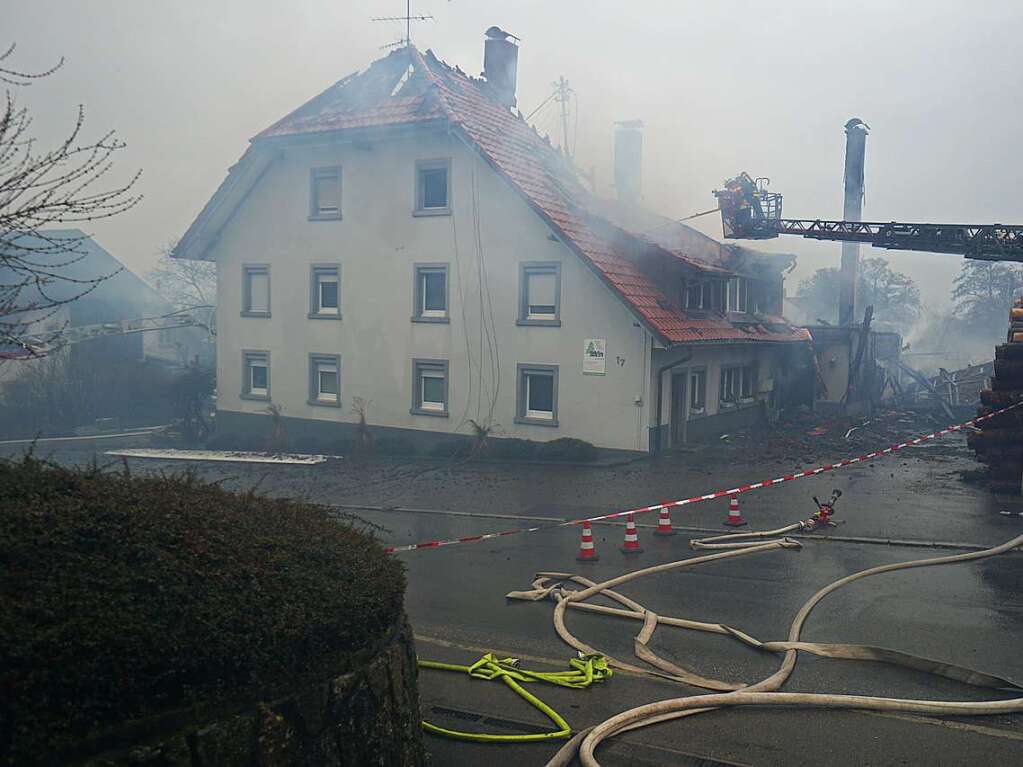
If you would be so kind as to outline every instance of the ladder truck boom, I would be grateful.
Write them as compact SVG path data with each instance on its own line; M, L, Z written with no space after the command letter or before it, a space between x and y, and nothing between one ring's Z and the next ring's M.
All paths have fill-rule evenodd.
M16 349L0 350L0 359L12 359L44 355L66 346L105 337L188 327L197 327L209 330L203 318L192 311L179 311L160 317L150 317L74 326L68 326L52 331L29 334L18 338ZM195 307L196 310L208 309L212 307Z
M724 189L714 191L722 218L724 237L731 239L769 239L785 234L820 240L864 243L877 248L959 254L972 259L1023 262L1023 225L981 224L891 223L812 219L791 219L782 217L782 194L768 191L769 179L752 177L744 172L725 183Z

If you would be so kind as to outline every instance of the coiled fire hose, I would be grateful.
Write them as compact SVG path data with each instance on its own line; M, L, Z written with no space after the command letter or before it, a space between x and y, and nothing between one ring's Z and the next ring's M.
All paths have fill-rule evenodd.
M626 731L727 706L756 705L803 705L824 708L849 708L942 715L975 715L1023 712L1023 697L981 702L912 700L867 696L776 692L791 676L799 649L826 657L880 661L913 668L982 687L1020 691L1023 687L1015 682L978 671L893 650L862 645L810 643L799 641L802 627L813 608L828 594L849 583L873 575L907 569L973 561L999 555L1023 545L1023 534L999 546L975 552L883 565L851 574L820 589L796 612L786 642L761 642L740 631L724 625L658 616L612 588L646 575L727 558L785 548L800 548L798 541L785 539L641 569L598 584L582 577L563 573L539 573L533 591L508 593L508 597L533 600L554 598L557 602L554 612L555 629L567 644L581 650L597 652L568 632L564 622L565 609L571 607L644 621L643 629L636 638L637 655L659 669L653 672L607 657L609 665L718 690L732 690L721 694L687 696L644 705L619 714L573 737L548 763L546 767L566 767L578 755L584 767L600 767L594 753L601 741ZM646 645L658 624L670 625L729 635L756 648L785 654L777 672L752 685L708 680L657 657ZM599 594L621 603L626 609L583 603L586 598ZM560 585L548 585L550 578L565 578L588 587L580 590L566 590Z
M572 689L582 689L611 677L613 673L603 656L594 654L569 659L570 671L544 672L526 670L520 667L518 659L512 658L499 659L489 652L470 666L423 660L417 661L420 668L463 672L476 679L489 680L499 679L517 694L547 716L558 729L546 732L523 734L494 734L459 731L443 728L425 721L421 723L424 730L434 734L456 739L481 742L535 742L569 737L572 729L561 716L544 702L521 686L526 683L542 682Z

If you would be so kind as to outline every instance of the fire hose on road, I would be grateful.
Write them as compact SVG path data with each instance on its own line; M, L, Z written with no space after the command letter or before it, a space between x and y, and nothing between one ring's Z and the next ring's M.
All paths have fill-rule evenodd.
M514 734L497 734L460 731L440 727L425 721L421 723L424 730L437 735L466 741L508 743L545 741L568 737L572 730L562 716L543 701L523 688L522 683L541 682L572 689L582 689L611 677L613 673L604 659L598 655L571 658L569 662L570 670L559 672L540 672L527 670L521 667L515 658L500 658L488 653L470 666L418 659L419 668L461 672L474 678L488 681L499 679L519 696L547 716L558 729L540 733Z
M835 527L839 524L831 519L835 504L842 493L836 488L828 501L822 503L814 496L818 511L809 518L770 531L735 533L690 540L690 547L694 549L734 549L749 548L776 536L794 532L811 532L823 527Z
M563 620L568 607L644 621L635 641L636 656L657 670L644 669L604 654L611 666L719 691L714 694L685 696L644 705L619 714L572 738L548 763L547 767L565 767L578 755L584 767L600 767L594 752L604 739L634 729L724 707L752 705L810 706L821 708L846 708L953 716L1023 712L1023 697L980 702L912 700L871 696L778 692L791 675L800 649L824 657L878 661L915 669L981 687L1023 692L1023 686L1013 681L964 667L885 648L862 645L801 642L801 630L811 611L824 597L843 586L866 577L906 569L967 562L997 556L1023 545L1023 534L999 546L975 552L877 566L844 577L820 589L797 611L785 642L762 642L730 626L659 616L614 589L644 576L747 555L802 547L797 541L786 538L765 542L752 541L749 546L640 569L600 583L567 573L539 573L531 591L511 592L507 597L530 600L555 599L554 628L565 642L582 653L600 653L570 633ZM647 644L658 624L728 635L755 649L785 654L777 672L753 684L708 679L656 656ZM584 602L598 594L622 604L622 609ZM565 588L566 580L586 587L581 589Z

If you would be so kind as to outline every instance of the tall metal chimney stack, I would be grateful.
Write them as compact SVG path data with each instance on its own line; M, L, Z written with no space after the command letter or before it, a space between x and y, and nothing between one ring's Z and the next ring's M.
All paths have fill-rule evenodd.
M845 124L846 144L844 182L844 198L843 219L849 221L861 221L864 195L864 171L866 138L870 128L860 118L852 118ZM858 316L857 295L859 264L859 243L847 242L842 244L841 257L839 307L838 323L842 326L855 325Z
M512 107L516 105L517 64L518 44L514 42L518 38L493 25L485 31L484 75L496 99L505 106Z
M616 121L614 153L614 181L617 198L621 201L635 204L640 201L642 194L642 158L643 124L641 120Z

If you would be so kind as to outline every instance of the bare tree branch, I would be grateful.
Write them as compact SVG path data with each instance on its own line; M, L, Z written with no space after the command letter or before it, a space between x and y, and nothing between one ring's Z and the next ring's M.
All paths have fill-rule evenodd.
M31 134L32 121L27 108L19 106L13 92L8 87L0 112L0 357L39 356L59 338L62 328L49 330L53 339L38 343L39 332L61 313L61 308L87 294L115 273L93 277L75 277L72 266L86 256L83 246L88 236L52 236L52 228L99 220L121 214L140 202L141 196L133 192L141 170L125 183L99 187L113 167L113 155L125 147L112 130L93 141L81 140L85 117L84 108L78 105L75 122L67 138L54 148L40 150ZM15 50L14 43L0 55L0 81L10 86L23 87L54 73L64 65L63 57L52 68L39 72L25 72L12 68L8 63ZM24 342L30 335L37 340L32 345Z
M171 303L177 312L189 312L208 330L211 336L215 334L215 308L217 293L217 282L216 265L212 262L173 258L171 254L176 244L173 240L159 250L159 260L156 267L147 273L147 278L161 296Z

